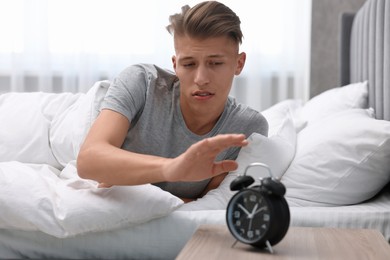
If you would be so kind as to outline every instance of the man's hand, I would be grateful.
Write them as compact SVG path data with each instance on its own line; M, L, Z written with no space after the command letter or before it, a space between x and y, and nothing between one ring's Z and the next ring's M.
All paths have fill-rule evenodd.
M233 160L227 160L216 162L217 155L226 149L234 146L239 147L246 146L248 143L243 134L224 134L202 140L190 146L188 150L181 155L171 160L165 165L163 174L166 180L174 182L177 181L199 181L213 177L223 173L237 169L237 163Z

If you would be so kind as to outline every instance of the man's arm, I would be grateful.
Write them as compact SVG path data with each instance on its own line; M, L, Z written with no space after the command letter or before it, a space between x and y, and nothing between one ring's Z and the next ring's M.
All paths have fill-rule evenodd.
M200 198L201 198L204 196L211 190L218 188L221 183L224 179L228 173L226 172L212 178L206 187L203 191L199 198ZM184 198L180 198L186 203L191 202L197 199L199 199L198 198L194 199Z
M138 184L156 181L163 180L162 172L162 168L164 164L164 158L162 158L128 152L120 148L125 140L130 124L127 118L119 113L109 110L102 110L92 126L80 150L77 160L77 167L79 176L83 178L92 179L102 183L114 185Z
M202 197L208 193L211 190L218 188L221 183L224 179L228 173L226 172L224 173L219 175L212 178L208 184L205 189L202 193L201 197Z
M219 162L215 162L217 155L224 150L233 146L245 146L247 142L244 135L238 134L221 135L203 140L190 146L186 152L175 158L164 158L156 156L135 153L120 149L123 143L127 134L130 124L127 118L119 113L109 110L102 110L92 126L80 150L77 160L78 173L80 177L95 180L106 185L134 185L167 181L169 182L180 181L198 181L210 178L237 168L237 163L232 160L227 160Z

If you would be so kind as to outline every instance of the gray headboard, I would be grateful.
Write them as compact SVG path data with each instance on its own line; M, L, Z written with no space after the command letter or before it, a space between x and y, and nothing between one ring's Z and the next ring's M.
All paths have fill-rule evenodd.
M368 80L369 90L369 106L374 108L378 119L390 120L390 0L367 0L356 14L343 14L342 18L341 39L340 72L341 86L360 81Z

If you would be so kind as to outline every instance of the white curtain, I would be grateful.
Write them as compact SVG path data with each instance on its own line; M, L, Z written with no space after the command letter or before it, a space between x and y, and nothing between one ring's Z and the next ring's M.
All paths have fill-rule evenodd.
M0 93L12 91L85 92L98 80L106 79L110 80L128 65L136 63L153 63L165 68L172 69L171 58L174 52L172 38L165 28L169 15L179 12L181 7L186 4L192 6L201 1L166 0L144 0L140 1L122 0L0 0ZM235 81L231 94L242 102L250 105L256 109L261 110L281 100L288 98L307 99L308 94L310 41L310 22L311 0L220 0L237 13L241 20L244 40L241 50L247 52L247 63L243 73Z

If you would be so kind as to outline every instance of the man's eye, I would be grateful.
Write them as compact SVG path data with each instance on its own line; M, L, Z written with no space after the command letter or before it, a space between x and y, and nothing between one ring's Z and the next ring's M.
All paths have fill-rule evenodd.
M183 64L183 66L189 68L187 67L191 67L195 65L194 63L187 63Z
M215 62L210 62L210 65L216 66L221 65L224 63L219 61L213 61Z

